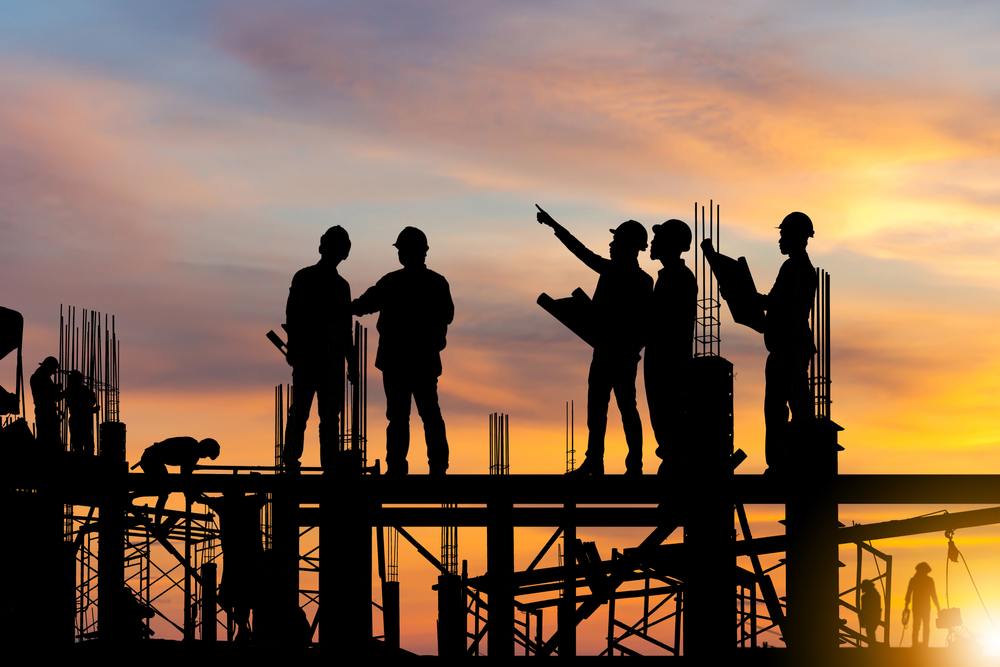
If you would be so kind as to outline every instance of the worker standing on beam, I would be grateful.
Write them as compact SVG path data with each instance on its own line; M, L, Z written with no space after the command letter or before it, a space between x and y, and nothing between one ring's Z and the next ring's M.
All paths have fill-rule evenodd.
M442 374L441 351L445 348L447 329L454 319L454 307L447 279L426 267L426 256L429 249L426 234L417 228L407 227L400 232L394 245L403 268L386 275L353 302L353 313L358 316L380 312L377 326L379 341L375 365L382 372L386 401L386 455L387 475L408 475L409 423L411 403L415 402L424 427L430 475L444 475L449 466L449 450L445 426L438 399L438 377Z
M73 451L93 455L95 450L93 429L94 423L94 415L99 411L96 396L93 390L85 385L83 374L78 370L72 370L69 375L69 382L65 393L66 405L69 415L70 443Z
M814 415L808 379L809 363L816 351L809 323L809 318L818 284L815 270L806 251L808 239L814 236L813 222L805 213L793 212L786 216L779 226L779 251L788 258L782 265L772 288L768 294L760 296L766 314L764 324L764 344L769 353L765 367L765 457L769 468L776 466L780 469L786 464L786 434L790 411L792 419L811 419Z
M36 434L36 442L42 446L46 453L58 451L61 447L61 443L59 431L59 409L57 404L63 394L53 381L52 376L59 371L59 362L55 357L49 356L40 363L38 368L32 375L29 382L34 406Z
M940 615L940 608L933 579L928 576L932 568L925 562L921 562L915 568L915 575L910 579L905 597L903 613L906 617L912 598L913 606L913 624L912 647L928 647L930 624L930 604L932 600L935 607ZM921 641L921 629L923 637Z
M816 352L809 319L818 285L816 272L806 251L808 239L814 236L813 222L805 213L794 212L787 215L779 226L779 251L788 257L782 265L769 294L757 294L758 309L765 311L761 329L768 355L765 367L765 394L764 401L766 474L785 474L788 466L787 438L789 411L793 421L813 418L814 413L808 376L810 362ZM711 239L706 239L700 244L710 262L715 254Z
M320 453L321 464L326 472L334 468L339 451L340 415L344 399L343 364L346 359L349 381L357 382L358 372L352 341L351 295L349 283L338 273L338 265L350 255L351 243L348 233L339 225L328 229L321 238L319 249L321 261L297 272L292 281L287 302L285 327L288 337L286 361L292 367L293 399L289 411L282 459L286 473L298 475L306 425L315 395L318 404Z
M596 340L589 373L587 415L589 435L586 457L580 467L570 473L574 475L603 475L608 406L613 390L622 418L628 450L626 461L626 475L642 475L642 427L636 404L636 380L638 363L646 335L646 319L653 290L653 279L641 269L638 263L638 253L647 249L648 234L640 222L629 220L610 230L614 237L609 245L610 259L601 257L587 248L544 210L538 206L537 222L550 226L559 240L581 261L600 275L592 300Z
M683 475L683 445L687 439L689 414L687 376L691 364L698 289L694 275L680 256L691 249L692 235L690 227L681 220L672 219L653 226L653 238L650 244L650 258L662 262L652 294L649 319L649 329L644 358L644 380L651 424L657 443L656 455L661 459L658 474Z

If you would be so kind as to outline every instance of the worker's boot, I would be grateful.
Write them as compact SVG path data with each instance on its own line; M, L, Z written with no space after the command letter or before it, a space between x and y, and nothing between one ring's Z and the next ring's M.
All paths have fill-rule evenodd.
M595 476L603 476L604 472L604 463L602 459L600 460L588 458L585 458L582 464L576 469L565 474L572 477Z

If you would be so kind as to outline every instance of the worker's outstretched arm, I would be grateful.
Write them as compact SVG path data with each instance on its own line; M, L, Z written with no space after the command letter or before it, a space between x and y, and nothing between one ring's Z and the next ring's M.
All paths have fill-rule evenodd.
M539 223L550 226L554 231L556 237L579 259L596 272L600 273L604 271L610 260L602 257L588 249L549 214L536 204L538 211L536 218Z

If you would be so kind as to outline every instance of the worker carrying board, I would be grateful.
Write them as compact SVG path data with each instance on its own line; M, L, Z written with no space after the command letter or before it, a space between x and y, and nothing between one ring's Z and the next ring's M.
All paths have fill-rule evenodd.
M765 419L765 456L769 472L783 473L788 466L787 426L790 414L793 421L813 418L813 408L809 381L809 364L816 352L809 320L819 280L806 250L809 239L815 235L812 220L801 211L786 215L779 226L779 251L787 257L781 267L769 294L758 294L744 257L734 260L716 252L710 239L703 240L702 246L735 321L750 327L763 334L768 356L765 367L764 415Z

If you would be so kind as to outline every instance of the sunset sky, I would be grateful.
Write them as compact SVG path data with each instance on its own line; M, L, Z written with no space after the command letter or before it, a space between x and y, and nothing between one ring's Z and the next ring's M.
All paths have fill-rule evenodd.
M760 290L768 289L781 264L775 227L791 210L810 214L818 230L808 246L812 263L833 275L833 419L844 427L840 470L851 473L1000 473L1000 353L994 333L1000 325L1000 224L1000 13L992 3L602 2L242 2L87 2L3 3L0 31L0 304L25 315L25 375L57 348L60 303L115 314L122 347L121 416L128 428L128 459L136 462L145 446L169 436L215 437L223 445L219 464L267 465L273 458L273 387L291 379L288 366L263 335L283 322L288 286L295 271L318 260L319 236L334 223L349 230L354 248L340 269L356 295L399 266L392 243L403 226L418 226L429 235L428 266L448 278L456 307L439 388L456 473L487 473L487 414L510 414L512 473L556 473L564 470L564 404L576 400L578 449L584 441L588 348L535 304L539 292L563 297L579 286L592 295L597 277L533 219L537 202L593 250L607 255L608 228L632 217L649 227L670 217L692 222L694 202L721 204L723 252L746 256ZM763 471L763 349L760 335L734 324L724 313L722 354L735 364L736 444L750 455L740 472ZM893 619L916 561L929 560L943 590L945 541L937 536L924 547L899 547ZM980 530L979 588L1000 617L1000 530ZM379 371L370 367L369 459L384 458L384 402ZM606 464L610 473L623 472L625 447L617 410L612 406ZM990 628L972 596L959 602L972 630ZM646 434L646 472L656 465L640 375L639 404ZM410 471L427 471L417 419ZM881 521L880 508L852 508L840 520ZM304 463L318 462L315 423L310 422ZM13 388L14 364L0 361L0 384ZM892 508L898 519L937 508ZM653 276L659 266L643 254L639 263ZM366 316L373 353L375 316Z

